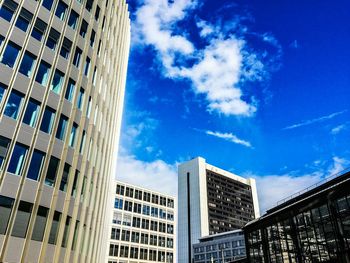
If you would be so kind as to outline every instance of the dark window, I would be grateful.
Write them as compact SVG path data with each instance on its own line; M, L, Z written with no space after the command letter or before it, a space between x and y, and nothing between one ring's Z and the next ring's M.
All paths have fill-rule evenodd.
M69 144L70 147L74 147L76 135L78 128L78 124L74 123L73 124L70 135Z
M50 232L49 237L48 243L51 244L56 244L57 236L59 228L59 224L61 217L61 213L56 211L55 210L52 223Z
M75 51L73 62L73 66L74 65L77 67L79 67L81 57L82 53L82 50L81 49L77 47Z
M89 71L90 67L90 63L91 61L89 57L86 57L86 61L84 67L84 75L88 76Z
M11 212L13 207L14 199L8 197L2 196L0 196L0 234L5 234L7 229L8 224ZM1 144L0 146L1 148Z
M53 4L53 0L43 0L42 3L42 7L43 5L46 9L51 10Z
M65 116L61 114L58 125L56 134L56 138L62 140L64 140L66 130L68 122L68 117Z
M26 51L22 59L21 64L19 70L19 72L23 74L28 77L30 77L32 74L33 65L34 65L36 58L34 55L27 51Z
M7 86L0 82L0 104L2 100L2 99L6 89L7 89Z
M95 14L95 20L98 21L100 13L100 8L97 4Z
M84 98L84 94L85 92L83 88L81 87L79 91L79 92L77 100L77 107L78 109L82 109L83 105Z
M43 164L45 156L45 153L38 150L34 150L31 160L31 162L28 170L27 177L28 178L35 180L39 180L42 169Z
M11 158L8 169L8 172L18 175L21 175L23 167L24 162L28 151L28 146L18 143L16 143Z
M85 20L83 20L80 28L80 33L79 33L84 39L85 37L87 32L88 24Z
M68 59L70 52L72 44L72 42L66 38L64 38L60 52L60 55L67 59Z
M36 76L35 81L36 81L41 84L41 85L46 86L49 78L50 70L51 66L49 64L42 60L40 63Z
M1 58L1 62L6 65L12 68L13 67L15 63L19 53L21 49L19 46L12 42L8 42L8 43L3 54Z
M92 8L93 4L93 0L86 0L86 3L85 8L90 12Z
M14 90L11 93L9 98L5 107L4 115L5 115L14 119L17 119L22 102L23 96L24 95Z
M72 10L69 17L68 21L68 25L73 29L77 29L76 28L78 21L79 16L78 13L77 13L73 10Z
M64 232L63 234L62 245L60 246L65 247L67 246L67 244L69 231L69 227L71 222L71 217L67 216L65 224Z
M54 29L52 28L51 27L49 34L46 44L46 46L53 50L55 50L60 36L60 33Z
M45 183L47 185L54 187L56 179L57 172L59 167L59 163L60 161L58 158L51 156L47 172L46 174Z
M51 108L46 106L44 114L40 128L41 131L45 132L50 134L51 133L54 120L55 116L55 111Z
M66 192L67 190L67 186L68 178L71 166L69 164L65 163L65 164L61 180L60 187L59 189L62 191Z
M41 241L43 240L43 237L46 225L47 219L47 217L49 209L39 205L36 218L33 230L32 236L32 240Z
M38 18L37 18L33 29L31 35L33 37L39 41L41 41L42 38L45 32L47 25L46 23Z
M32 210L32 204L24 201L20 201L18 209L12 231L12 236L23 238L25 238L27 231L27 229L31 214Z
M10 22L14 13L17 8L18 4L11 0L5 0L2 5L0 9L0 17L1 17L9 22Z
M37 101L31 98L30 99L27 106L23 120L24 123L32 127L35 127L39 112L40 107L40 103Z
M91 31L90 40L90 46L93 47L94 46L95 38L96 34L94 30Z
M0 170L2 166L2 164L4 160L7 156L8 150L11 140L5 137L1 136L0 137ZM1 220L0 222L1 224Z
M56 69L50 86L50 89L56 93L56 94L60 94L61 89L64 81L64 72L63 74L60 70Z
M33 15L33 14L26 10L27 9L22 8L18 17L15 26L16 24L16 28L17 27L25 32L26 32L28 27L31 22Z
M64 2L60 1L59 2L57 6L55 14L59 19L64 20L65 18L66 13L68 6Z
M75 85L75 81L71 79L69 79L66 90L65 95L65 99L69 100L67 101L72 101L72 99L74 95Z
M73 183L71 194L71 196L75 197L76 196L77 184L80 172L77 170L76 169Z

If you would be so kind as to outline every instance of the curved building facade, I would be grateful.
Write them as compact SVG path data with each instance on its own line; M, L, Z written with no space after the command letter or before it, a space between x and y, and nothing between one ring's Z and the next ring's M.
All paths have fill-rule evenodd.
M113 169L115 162L120 131L130 39L130 24L127 6L124 0L0 0L0 262L104 262L108 238L109 212L107 208L114 179Z

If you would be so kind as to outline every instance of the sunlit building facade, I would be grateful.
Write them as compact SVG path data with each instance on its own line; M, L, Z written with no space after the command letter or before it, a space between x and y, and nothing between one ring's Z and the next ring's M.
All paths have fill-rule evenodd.
M310 187L295 197L285 200L277 206L267 211L267 213L258 219L247 224L244 229L245 235L248 261L252 263L275 263L279 262L288 263L325 262L350 263L350 172L348 171L327 179L325 182Z
M230 231L240 229L247 223L255 218L259 217L259 209L255 179L249 178L247 179L206 163L204 158L198 157L183 163L178 166L178 250L178 261L186 263L192 262L194 258L193 245L199 243L200 238Z
M130 24L126 1L113 0L0 0L0 262L102 262L105 257L108 239L107 206L114 175L113 168L117 152L125 86L130 37Z
M106 262L110 263L157 262L175 263L175 245L176 231L175 202L174 197L150 190L118 181L116 181L114 190L115 194L114 204L114 208L110 230L109 251Z

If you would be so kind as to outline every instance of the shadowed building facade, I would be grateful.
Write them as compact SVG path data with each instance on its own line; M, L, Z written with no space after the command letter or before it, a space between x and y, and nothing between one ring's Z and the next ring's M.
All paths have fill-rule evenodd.
M107 211L114 179L113 167L116 161L125 86L130 37L130 21L125 1L102 0L0 0L0 262L103 262L107 248L109 215Z
M255 180L251 178L247 179L206 163L205 159L198 157L187 162L180 164L178 170L178 261L186 263L193 261L194 256L193 249L193 245L199 242L199 238L242 228L245 224L259 216L259 208Z

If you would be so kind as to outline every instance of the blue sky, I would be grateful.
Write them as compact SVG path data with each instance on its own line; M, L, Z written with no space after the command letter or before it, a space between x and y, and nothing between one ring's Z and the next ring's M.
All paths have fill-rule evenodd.
M233 1L148 0L144 1L128 1L132 26L132 39L129 63L117 178L151 188L176 194L176 164L197 156L203 156L209 163L237 174L256 178L262 210L273 205L276 201L322 179L326 176L350 166L350 62L350 24L347 13L350 3L344 0L336 1L302 0Z

